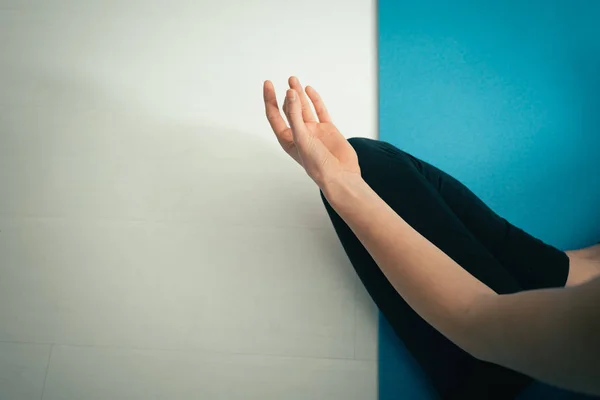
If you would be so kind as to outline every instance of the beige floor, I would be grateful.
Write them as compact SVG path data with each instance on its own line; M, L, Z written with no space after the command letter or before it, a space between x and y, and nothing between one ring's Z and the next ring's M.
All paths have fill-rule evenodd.
M319 89L345 136L376 136L376 94L375 5L373 1L199 0L0 0L0 400L159 399L376 399L376 312L344 255L310 180L279 151L264 119L261 101L261 80L273 78L280 94L288 74L296 74Z

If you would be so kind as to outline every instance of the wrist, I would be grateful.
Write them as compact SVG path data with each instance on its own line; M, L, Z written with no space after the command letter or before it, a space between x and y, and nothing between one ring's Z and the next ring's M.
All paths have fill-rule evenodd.
M323 194L331 206L339 213L343 207L350 207L359 199L361 195L365 194L369 188L368 184L364 180L359 173L345 173L339 175L334 178L325 181L321 188Z

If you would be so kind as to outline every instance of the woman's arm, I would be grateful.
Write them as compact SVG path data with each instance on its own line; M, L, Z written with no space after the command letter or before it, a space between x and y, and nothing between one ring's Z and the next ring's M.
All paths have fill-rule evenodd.
M267 116L284 149L302 165L308 174L318 185L331 205L350 227L401 296L419 315L453 342L477 358L502 365L558 386L600 395L600 279L580 286L566 289L537 290L508 295L498 295L466 271L443 252L412 228L381 199L361 177L355 152L331 122L322 101L314 89L306 88L321 123L316 122L297 80L290 78L290 87L283 108L290 123L289 129L280 116L271 83L266 81L264 91Z
M349 226L377 263L388 279L409 305L423 318L461 348L478 358L514 369L541 380L570 389L600 394L600 279L569 289L536 290L508 295L498 295L474 277L410 226L383 201L361 178L345 176L342 180L328 181L322 190L328 201Z
M545 382L565 388L590 394L600 395L600 279L597 278L581 285L568 288L535 290L483 298L473 306L473 316L472 323L484 346L479 354L480 358L524 373Z
M321 190L331 205L348 225L368 251L390 282L412 308L423 318L456 344L471 354L479 354L483 344L472 328L472 308L475 303L486 297L496 296L495 292L474 277L409 225L375 193L361 177L354 176L328 182Z

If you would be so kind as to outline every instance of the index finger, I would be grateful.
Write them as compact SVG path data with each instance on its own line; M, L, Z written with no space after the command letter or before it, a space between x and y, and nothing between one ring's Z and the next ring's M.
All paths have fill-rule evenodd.
M285 121L281 115L277 101L275 92L274 87L271 81L268 80L264 82L263 89L263 95L265 104L265 108L266 116L275 134L279 135L285 131L288 127Z

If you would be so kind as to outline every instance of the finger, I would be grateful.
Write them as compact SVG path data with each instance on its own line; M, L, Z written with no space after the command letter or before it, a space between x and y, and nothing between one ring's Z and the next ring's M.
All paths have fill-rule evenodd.
M305 94L303 89L297 77L291 76L288 81L290 88L295 90L298 93L302 108L302 115L305 122L314 121L316 122L316 118L311 108L310 102Z
M325 162L330 154L321 141L310 135L308 130L302 117L302 110L299 98L295 90L289 89L286 94L286 115L290 123L294 142L296 146L302 164L309 175L319 182Z
M280 112L276 97L275 91L272 82L268 81L264 82L263 90L263 94L265 105L265 110L267 118L275 134L278 135L282 134L288 127Z
M287 118L295 138L298 132L306 133L306 127L302 115L302 109L298 94L294 89L287 89L285 103L284 107Z
M312 103L314 107L320 122L324 123L325 122L331 122L331 118L323 101L317 91L311 86L306 86L306 92Z

